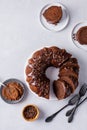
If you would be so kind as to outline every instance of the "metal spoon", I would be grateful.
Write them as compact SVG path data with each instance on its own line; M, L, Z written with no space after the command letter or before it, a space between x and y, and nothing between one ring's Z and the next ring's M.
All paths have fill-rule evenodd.
M81 97L85 95L87 89L87 85L85 84L83 84L79 92L79 97L75 107L74 108L69 118L68 119L69 124L71 122L72 122L74 115L78 105L81 98Z
M7 86L1 82L0 81L0 85L4 86L5 87Z
M74 108L70 109L72 110L67 111L66 116L70 116L70 115L72 112ZM79 103L77 107L79 107L86 99L87 101L87 97L85 98Z
M0 83L0 96L1 94L1 86L6 87L6 85L1 82Z
M51 122L55 116L65 108L69 106L70 105L74 105L77 101L79 97L78 95L74 95L68 102L69 103L62 108L50 116L45 119L45 122Z

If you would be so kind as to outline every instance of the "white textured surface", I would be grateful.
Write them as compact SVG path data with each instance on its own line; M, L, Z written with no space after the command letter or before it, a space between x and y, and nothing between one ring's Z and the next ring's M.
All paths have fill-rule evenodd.
M24 67L27 57L35 50L44 46L49 46L54 45L67 49L67 51L73 54L73 56L77 57L81 68L80 69L80 76L79 80L81 85L83 82L87 82L87 52L85 52L74 45L71 39L71 32L73 28L78 22L85 21L87 20L87 0L54 0L0 0L0 81L4 81L5 79L12 78L17 78L23 81L24 81ZM28 92L26 99L22 102L18 104L12 105L7 104L0 99L0 130L28 130L26 129L33 130L86 130L87 128L87 102L86 102L81 106L77 112L75 117L73 123L69 124L67 122L67 118L65 117L65 113L67 109L62 112L55 118L53 122L47 124L43 121L47 116L54 112L66 104L68 99L61 101L49 101L38 98L30 92ZM54 33L47 30L42 26L39 20L39 14L44 5L48 4L51 2L58 2L56 1L63 3L68 9L70 13L70 22L66 29L58 33ZM25 105L30 104L30 103L37 104L40 109L41 112L40 117L37 121L30 123L31 122L26 122L22 117L22 110Z

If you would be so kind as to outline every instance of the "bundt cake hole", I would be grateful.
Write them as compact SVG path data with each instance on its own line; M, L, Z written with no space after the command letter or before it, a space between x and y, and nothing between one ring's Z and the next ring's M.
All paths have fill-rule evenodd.
M52 81L57 80L55 79L59 79L58 78L59 69L54 67L48 67L46 70L45 75L46 73L46 77Z

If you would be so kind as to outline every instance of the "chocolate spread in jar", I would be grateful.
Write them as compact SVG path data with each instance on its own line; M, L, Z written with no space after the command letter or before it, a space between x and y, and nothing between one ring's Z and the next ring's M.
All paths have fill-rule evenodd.
M37 115L37 109L32 105L28 105L30 106L27 106L24 108L23 115L25 119L30 120L34 119Z
M3 87L2 91L2 95L5 99L10 100L16 100L20 99L23 94L23 88L22 87L19 83L15 82L10 82L4 85L7 87Z
M83 26L85 27L81 27L77 32L76 35L76 39L79 43L83 45L87 45L87 26Z
M45 10L44 14L43 12L43 15L47 22L52 23L50 24L55 24L55 25L61 20L62 16L62 8L59 6L52 6Z

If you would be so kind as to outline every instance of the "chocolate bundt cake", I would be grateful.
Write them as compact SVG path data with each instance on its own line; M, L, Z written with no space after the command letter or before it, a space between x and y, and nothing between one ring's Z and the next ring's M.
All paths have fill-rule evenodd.
M51 66L58 68L59 68L59 79L55 81L54 81L53 85L53 89L55 94L58 99L63 99L67 97L72 93L73 93L77 86L78 86L78 82L79 66L76 58L72 58L71 55L72 54L67 53L65 49L61 49L57 47L53 46L53 47L46 48L40 49L42 50L37 51L33 54L32 58L28 60L28 66L27 64L25 72L26 74L26 81L27 81L29 85L31 90L37 94L39 96L49 99L50 85L50 80L47 78L45 73L47 68Z

